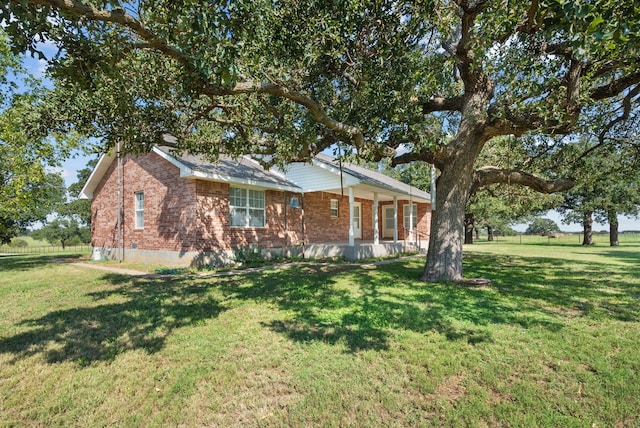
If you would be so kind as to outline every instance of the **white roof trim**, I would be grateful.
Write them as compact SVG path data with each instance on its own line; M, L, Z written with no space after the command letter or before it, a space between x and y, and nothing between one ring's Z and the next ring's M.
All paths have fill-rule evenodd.
M193 170L185 165L174 157L169 154L164 152L157 147L153 147L152 151L175 166L180 170L180 177L189 177L193 175Z
M320 160L313 158L312 161L313 165L323 169L332 173L340 177L341 172L340 169ZM353 186L361 184L361 180L354 176L343 170L342 173L343 178L347 178L349 182L344 184L346 185Z
M79 199L93 199L93 193L95 189L113 161L117 157L112 153L108 153L102 155L99 160L91 174L78 196Z
M198 171L192 171L190 175L181 177L187 178L200 179L239 185L272 189L297 193L301 193L303 189L296 187L286 186L273 183L256 180L247 179L243 179L227 175L223 175Z

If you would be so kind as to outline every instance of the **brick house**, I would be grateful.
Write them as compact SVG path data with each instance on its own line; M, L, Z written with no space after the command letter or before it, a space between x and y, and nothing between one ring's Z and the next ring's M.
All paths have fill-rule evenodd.
M151 152L141 155L127 155L118 161L114 154L103 155L81 192L81 197L92 199L92 244L95 256L184 266L204 264L219 264L231 262L238 248L257 247L267 256L291 254L309 257L334 256L351 259L392 254L424 246L428 239L431 215L429 194L379 173L351 164L339 164L328 156L319 155L309 163L291 163L284 171L263 169L258 163L247 157L232 159L225 158L213 163L196 156L174 154L169 147L155 147Z

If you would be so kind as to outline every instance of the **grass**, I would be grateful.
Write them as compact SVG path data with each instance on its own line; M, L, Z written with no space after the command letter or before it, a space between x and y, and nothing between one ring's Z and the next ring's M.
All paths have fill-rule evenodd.
M371 268L341 264L311 264L228 277L205 278L189 276L135 278L81 268L44 256L0 257L0 426L162 426L166 425L271 426L638 426L640 402L640 245L582 247L575 244L478 243L465 248L465 275L492 278L491 287L467 288L443 284L424 284L415 280L423 267L420 258Z

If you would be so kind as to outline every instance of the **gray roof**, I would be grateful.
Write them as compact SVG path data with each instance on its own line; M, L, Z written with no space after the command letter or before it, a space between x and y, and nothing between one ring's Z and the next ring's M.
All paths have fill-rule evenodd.
M250 182L254 182L262 184L270 184L276 186L282 186L292 188L299 188L295 184L288 180L283 176L265 169L257 162L247 157L243 157L233 158L225 156L221 156L218 160L214 161L209 160L202 156L173 152L171 148L165 146L157 148L174 158L179 162L193 171L198 171L208 176L224 178L232 178Z
M430 193L423 191L379 172L370 170L366 168L353 164L343 162L341 166L343 171L363 182L378 187L386 188L390 190L399 191L409 195L413 195L420 198L431 200ZM331 166L335 168L340 168L339 162L335 159L327 155L321 154L317 154L314 159L320 162Z
M156 146L153 150L160 155L181 169L181 176L209 180L233 183L296 192L303 192L302 188L278 172L266 170L256 161L248 157L233 158L224 156L216 161L209 160L202 156L177 153L173 148L166 146ZM313 160L336 169L341 167L343 172L357 179L363 184L421 198L427 200L431 200L430 194L380 173L349 163L344 163L340 166L337 160L319 153ZM94 190L115 157L112 153L103 155L81 192L81 197L92 199Z

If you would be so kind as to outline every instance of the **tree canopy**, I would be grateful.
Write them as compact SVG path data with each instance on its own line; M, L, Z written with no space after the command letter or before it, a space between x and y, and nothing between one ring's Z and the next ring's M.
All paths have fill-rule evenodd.
M560 232L560 229L556 222L550 219L546 218L539 218L541 217L533 219L527 228L525 233L530 234L535 234L546 235L555 233Z
M38 80L27 74L23 68L19 57L10 52L7 36L0 30L0 130L0 208L0 243L7 243L23 229L35 222L44 220L49 213L65 201L65 189L63 179L55 170L68 153L68 136L57 135L41 124L42 112L41 105L47 91Z
M579 159L580 167L576 173L576 185L569 191L564 193L564 202L559 206L559 210L563 215L563 222L579 222L583 224L586 246L592 241L591 234L591 226L594 219L600 223L610 223L610 245L618 245L618 215L637 216L640 211L640 147L635 140L639 137L617 133L615 144L610 144L602 151L599 140L594 136L583 136L583 145L591 151L590 157Z
M177 138L179 149L216 156L222 153L262 155L266 164L305 159L336 144L366 160L390 159L392 164L422 161L434 164L440 171L429 253L422 278L429 281L462 279L462 234L465 205L473 189L497 183L522 184L545 194L568 189L575 182L550 168L539 173L475 163L487 142L499 136L568 136L597 119L604 134L613 132L635 113L640 81L638 46L640 38L640 11L632 1L540 0L521 2L502 0L359 1L284 1L252 0L217 2L150 0L123 1L11 0L0 7L0 13L16 51L38 52L38 41L53 41L61 51L51 62L50 75L57 80L57 92L47 100L50 115L43 123L50 129L70 129L104 138L106 147L120 140L127 151L144 151L170 133ZM570 138L539 139L529 148L533 159L558 152L575 141Z

